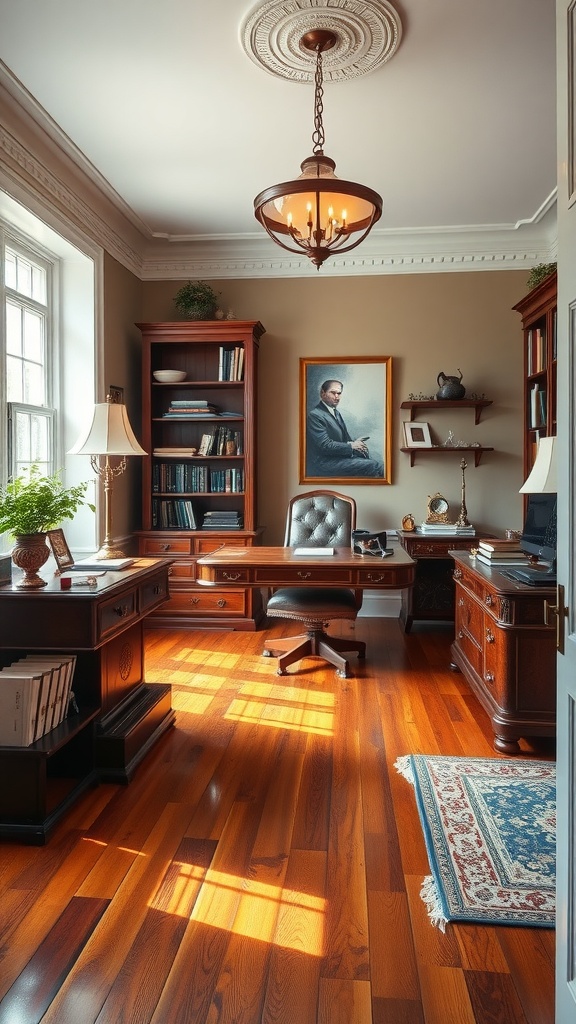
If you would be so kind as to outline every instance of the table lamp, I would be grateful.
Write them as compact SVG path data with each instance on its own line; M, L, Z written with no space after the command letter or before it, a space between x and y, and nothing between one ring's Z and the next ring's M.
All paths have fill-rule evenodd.
M113 559L125 557L124 552L112 544L112 501L113 479L125 472L127 455L144 455L148 454L140 446L132 430L124 404L113 402L108 395L106 402L95 404L91 423L87 432L79 438L67 454L87 454L91 456L91 464L94 471L103 481L105 498L105 536L103 544L94 557L99 560ZM115 466L111 464L110 458L115 456L121 459Z
M553 435L540 438L534 463L527 479L520 489L518 493L557 493L556 439Z

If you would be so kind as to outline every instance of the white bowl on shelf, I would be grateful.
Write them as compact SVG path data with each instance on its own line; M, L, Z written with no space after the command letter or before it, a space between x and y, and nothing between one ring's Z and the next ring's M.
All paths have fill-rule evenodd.
M163 383L175 383L183 381L186 379L186 371L166 369L164 370L159 370L153 371L153 375L156 381Z

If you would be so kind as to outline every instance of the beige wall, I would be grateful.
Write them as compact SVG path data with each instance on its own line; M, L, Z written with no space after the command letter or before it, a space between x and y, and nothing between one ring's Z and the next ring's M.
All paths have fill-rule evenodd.
M392 485L332 486L354 496L358 504L358 526L371 529L400 526L401 516L411 512L419 522L425 515L427 495L439 490L448 498L454 519L461 506L461 475L458 454L418 455L411 469L408 456L399 451L403 443L402 421L408 418L400 403L411 393L435 394L437 373L454 374L460 367L466 388L494 400L476 427L471 409L426 413L435 440L442 443L451 428L458 439L494 447L495 451L484 455L478 469L470 457L466 474L466 501L469 520L483 530L522 526L522 502L518 490L522 482L522 354L520 317L510 308L527 292L525 271L327 278L320 274L312 279L211 281L221 296L221 305L241 319L260 319L268 332L261 338L259 366L259 522L266 527L265 541L278 544L282 539L285 509L290 494L316 487L299 483L299 358L387 355L392 357L393 396ZM171 301L181 282L144 282L141 318L146 322L178 319Z
M103 374L103 385L106 393L110 385L124 388L124 398L131 424L138 439L141 439L141 354L140 333L134 324L139 318L142 300L142 282L106 253L104 267L104 334L105 344ZM112 505L114 538L122 538L129 536L133 530L141 525L141 475L140 458L127 458L126 472L114 481L113 501ZM105 394L97 400L104 401Z

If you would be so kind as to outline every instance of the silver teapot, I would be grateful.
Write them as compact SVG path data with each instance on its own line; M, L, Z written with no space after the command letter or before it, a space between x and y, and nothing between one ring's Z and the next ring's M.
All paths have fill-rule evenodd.
M464 398L466 391L465 387L461 384L462 376L462 372L458 368L459 377L454 375L450 376L445 374L441 371L436 379L440 389L437 393L436 398L440 400L459 400Z

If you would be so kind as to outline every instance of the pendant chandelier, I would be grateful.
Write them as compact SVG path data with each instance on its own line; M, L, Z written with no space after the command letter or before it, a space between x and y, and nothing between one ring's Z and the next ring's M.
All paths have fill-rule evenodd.
M300 176L296 179L268 187L259 194L254 201L255 216L275 242L287 251L300 255L305 254L319 270L326 259L333 253L343 254L358 246L367 236L382 214L382 198L378 193L364 185L340 179L335 174L335 162L324 153L323 100L323 71L322 54L333 47L337 40L336 34L326 28L308 31L301 39L301 46L316 55L313 146L313 153L302 162Z

